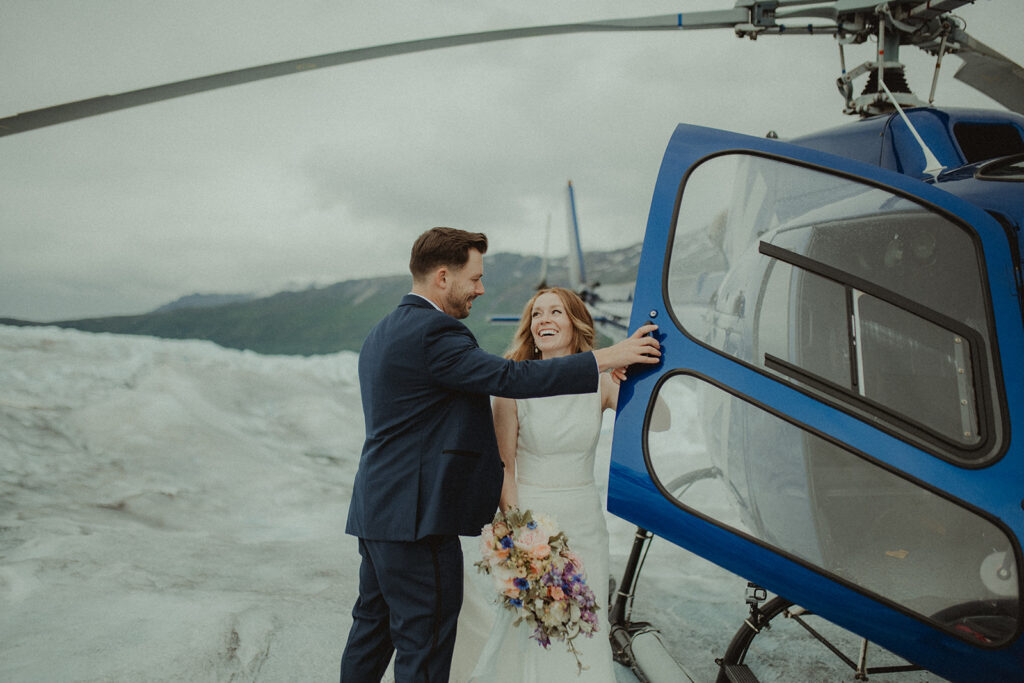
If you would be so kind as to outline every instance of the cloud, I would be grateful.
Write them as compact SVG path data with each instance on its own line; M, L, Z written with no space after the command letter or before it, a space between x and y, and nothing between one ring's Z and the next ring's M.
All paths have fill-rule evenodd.
M830 37L764 37L755 43L719 31L566 35L468 46L336 67L191 96L0 139L1 269L7 284L0 292L0 315L47 319L138 312L195 291L262 291L279 283L314 282L405 272L409 244L424 228L441 224L489 232L493 250L540 253L550 215L553 254L565 253L566 181L575 182L585 249L610 249L641 241L661 155L674 127L681 121L763 136L771 128L784 137L846 123L834 86L839 56ZM678 4L666 1L573 3L523 2L364 3L194 2L140 5L126 0L99 0L89 3L11 3L0 26L0 52L8 71L1 114L233 69L367 45L496 28L675 12ZM975 36L1021 62L1012 28L1024 21L1024 7L1015 2L988 2L962 9ZM950 80L958 60L950 57L939 93L943 101L990 107L993 103ZM917 90L927 92L933 64L927 57L903 50ZM731 0L691 0L687 10L720 9ZM868 44L849 60L867 60Z

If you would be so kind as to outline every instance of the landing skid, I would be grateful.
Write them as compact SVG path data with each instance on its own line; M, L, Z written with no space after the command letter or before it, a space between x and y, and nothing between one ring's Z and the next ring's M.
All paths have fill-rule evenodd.
M648 622L631 620L632 607L638 578L654 535L648 530L637 527L633 543L618 590L613 585L610 593L614 598L609 614L610 630L609 634L614 660L629 667L641 683L659 683L663 681L688 681L695 683L693 678L683 667L670 656L662 643L658 629ZM670 483L671 490L683 490L701 479L712 478L718 474L717 468L708 468L686 474Z
M767 597L764 589L748 582L747 602L750 607L750 614L731 641L724 656L716 661L721 669L715 683L757 683L756 674L744 663L755 636L771 628L771 621L780 615L795 622L853 671L855 680L869 681L869 675L921 671L921 667L911 664L870 667L867 664L869 641L862 639L857 660L848 656L817 628L811 625L809 618L813 613L795 605L790 601L780 596L773 597L761 607L760 603Z
M616 597L609 614L610 630L609 636L615 661L629 667L641 683L659 683L663 681L695 681L687 671L668 654L661 640L659 631L649 622L632 622L630 618L636 583L653 536L651 532L638 527L624 574L618 590L610 591Z

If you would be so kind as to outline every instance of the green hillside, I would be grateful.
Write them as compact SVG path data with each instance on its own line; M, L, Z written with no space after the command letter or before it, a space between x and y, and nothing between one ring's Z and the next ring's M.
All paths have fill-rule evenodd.
M341 282L326 287L280 293L267 297L214 305L164 307L148 314L37 323L0 319L4 324L47 324L93 332L148 335L165 338L209 340L228 348L246 349L265 354L313 355L345 350L358 351L369 329L393 308L411 286L411 276L403 275ZM472 315L465 321L477 337L482 347L496 353L504 352L514 331L514 325L489 323L487 317L493 314L519 314L525 302L533 293L541 272L541 258L506 253L485 256L485 294L474 302ZM617 251L588 253L585 257L589 275L597 272L606 283L634 281L639 255L639 246ZM549 263L548 282L552 284L566 283L568 276L563 259Z

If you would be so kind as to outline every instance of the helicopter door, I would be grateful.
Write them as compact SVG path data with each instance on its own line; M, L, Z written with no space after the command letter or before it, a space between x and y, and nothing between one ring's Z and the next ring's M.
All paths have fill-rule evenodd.
M668 146L653 199L636 289L631 329L651 320L658 324L664 359L656 370L636 369L623 389L615 428L608 510L930 668L948 671L951 652L967 661L980 652L989 666L1004 657L1010 670L1020 666L1020 502L1021 452L1010 447L1011 410L1000 359L1021 354L1021 320L1012 289L991 286L992 274L1011 273L1004 232L997 222L977 208L912 178L792 145L681 125Z

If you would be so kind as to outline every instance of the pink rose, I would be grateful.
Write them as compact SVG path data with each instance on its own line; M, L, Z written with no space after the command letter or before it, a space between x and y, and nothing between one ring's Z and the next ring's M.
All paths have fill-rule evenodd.
M551 549L548 543L549 539L547 533L538 527L533 529L523 528L515 539L515 546L532 558L541 559L548 557L551 553Z
M530 547L538 545L542 543L546 544L550 538L539 526L533 529L522 528L514 539L516 544L525 547Z

